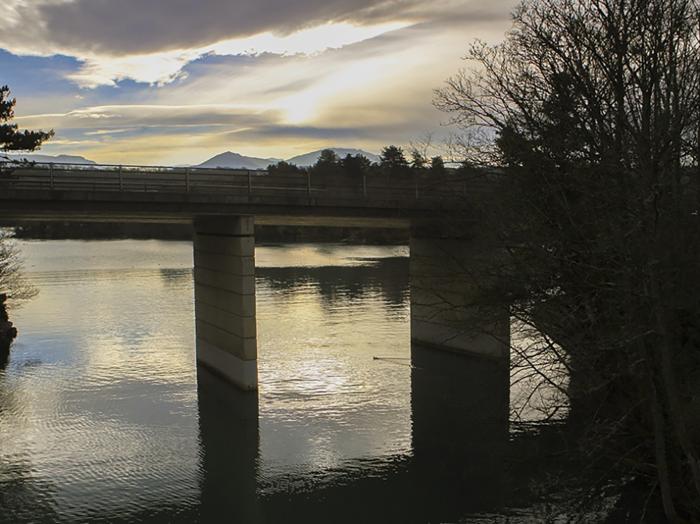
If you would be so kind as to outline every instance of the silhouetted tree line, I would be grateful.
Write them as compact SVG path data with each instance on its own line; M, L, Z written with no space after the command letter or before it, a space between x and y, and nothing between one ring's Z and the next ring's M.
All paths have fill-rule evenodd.
M438 156L428 158L422 153L415 149L411 151L411 163L407 159L404 149L393 144L382 149L379 163L374 163L368 158L361 154L354 155L349 154L341 158L332 149L324 149L316 163L310 167L300 167L284 161L268 166L269 174L293 173L318 175L323 176L339 175L355 179L363 175L372 176L388 176L395 177L419 175L444 175L448 170L442 157ZM458 169L467 169L466 163Z

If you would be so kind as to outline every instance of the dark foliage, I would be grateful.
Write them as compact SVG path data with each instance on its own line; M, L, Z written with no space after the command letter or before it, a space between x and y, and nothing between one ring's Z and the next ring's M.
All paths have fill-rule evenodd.
M281 161L276 164L272 164L268 166L267 170L269 174L295 173L304 173L305 171L301 168L294 164L289 163L285 161Z
M405 174L409 169L409 165L402 148L392 145L390 145L382 150L380 157L380 167L385 173L393 175Z
M0 88L0 150L5 151L32 151L38 148L45 141L52 137L54 132L19 130L17 125L9 122L14 118L14 108L16 104L16 100L12 98L9 87L4 86Z
M700 176L700 15L696 2L687 0L528 0L515 11L513 28L502 45L474 44L468 57L478 63L477 72L456 75L438 95L436 104L453 114L467 135L465 153L470 164L498 165L504 174L499 195L484 211L490 216L504 253L502 265L491 269L500 289L483 292L508 297L512 315L521 327L521 338L541 341L535 355L523 355L517 361L548 386L568 397L572 435L576 435L583 478L597 479L584 503L600 497L611 486L618 486L620 500L635 494L636 520L651 519L656 507L672 522L700 520L700 403L698 398L700 373L700 229L698 214ZM554 364L566 372L556 378L547 373Z

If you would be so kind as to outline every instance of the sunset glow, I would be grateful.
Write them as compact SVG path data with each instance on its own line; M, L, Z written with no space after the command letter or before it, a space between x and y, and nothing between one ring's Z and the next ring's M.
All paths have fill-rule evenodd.
M0 83L9 84L18 100L17 121L21 126L56 130L56 137L45 145L41 153L81 155L97 162L164 164L197 163L226 150L246 155L283 158L328 146L351 147L377 152L389 143L405 145L429 133L444 134L443 116L432 107L433 91L462 65L460 58L475 37L498 42L509 27L509 14L514 2L503 0L488 8L473 0L441 0L429 10L418 2L327 2L322 8L313 2L279 3L275 1L232 3L213 0L183 4L179 10L158 1L113 3L97 0L40 0L32 3L12 0L5 5L7 15L0 24L0 61L4 75Z

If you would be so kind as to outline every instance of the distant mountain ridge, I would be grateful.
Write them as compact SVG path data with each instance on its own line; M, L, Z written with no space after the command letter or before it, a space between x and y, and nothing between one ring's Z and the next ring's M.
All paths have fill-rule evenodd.
M330 148L326 148L301 155L288 159L287 162L302 167L308 167L314 165L318 160L323 150L328 149L333 150L341 159L349 154L354 156L359 154L364 156L374 163L378 163L380 160L379 156L360 149L346 148L338 148L332 147Z
M89 164L93 165L97 163L78 155L56 155L32 154L0 153L0 160L7 158L11 160L18 161L26 160L31 162L44 163L69 164Z
M239 169L266 169L269 165L278 163L281 159L271 158L264 158L248 157L230 151L217 155L206 161L196 166L202 168L216 168Z
M266 169L269 165L278 163L282 160L278 158L262 158L250 157L229 151L218 155L194 167L209 168L246 169ZM294 164L300 167L308 167L314 165L318 160L321 154L324 149L332 149L341 159L347 155L363 155L373 162L378 163L380 160L379 156L359 149L347 148L325 148L319 150L296 156L286 160L289 163Z
M283 161L279 158L261 158L245 156L235 152L227 151L213 157L198 165L191 167L212 168L264 170L270 165ZM5 158L18 161L24 160L41 163L70 164L87 164L94 165L98 163L79 155L51 155L31 153L27 154L7 153L0 153L0 162ZM286 162L302 167L310 167L316 163L324 149L331 149L341 158L349 155L362 155L368 158L371 162L377 163L381 160L378 155L360 149L348 148L326 148L289 158ZM189 167L184 165L180 167Z

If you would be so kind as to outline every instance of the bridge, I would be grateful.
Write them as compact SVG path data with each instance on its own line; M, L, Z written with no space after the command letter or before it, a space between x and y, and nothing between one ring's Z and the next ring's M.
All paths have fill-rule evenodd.
M463 276L471 269L491 263L491 256L487 238L472 226L475 217L467 202L484 192L484 183L449 170L442 176L397 175L321 176L308 173L272 173L264 171L140 166L17 163L0 163L0 220L7 224L26 220L176 222L193 224L196 349L198 362L245 390L257 389L257 339L255 293L254 224L342 226L403 228L410 231L411 338L415 346L430 348L431 356L422 359L423 365L438 367L454 358L435 359L435 351L459 355L477 355L507 363L509 352L509 320L507 312L484 320L477 294ZM504 372L506 391L508 378Z

